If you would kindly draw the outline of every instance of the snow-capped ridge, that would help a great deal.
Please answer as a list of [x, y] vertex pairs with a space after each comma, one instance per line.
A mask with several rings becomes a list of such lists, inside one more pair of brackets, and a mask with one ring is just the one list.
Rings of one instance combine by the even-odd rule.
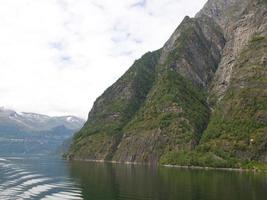
[[15, 126], [24, 127], [24, 129], [30, 129], [34, 131], [44, 131], [52, 129], [60, 126], [64, 126], [68, 129], [73, 130], [77, 130], [81, 128], [85, 122], [84, 120], [74, 116], [61, 116], [51, 117], [47, 115], [29, 112], [17, 112], [13, 110], [5, 108], [6, 107], [0, 107], [0, 125], [2, 123], [1, 122], [6, 123], [13, 123], [14, 125]]

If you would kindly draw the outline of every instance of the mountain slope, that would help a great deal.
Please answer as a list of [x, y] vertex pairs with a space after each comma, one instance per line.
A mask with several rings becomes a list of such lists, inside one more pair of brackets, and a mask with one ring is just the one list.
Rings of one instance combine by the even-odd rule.
[[156, 68], [156, 80], [148, 95], [143, 107], [139, 111], [135, 117], [124, 129], [124, 136], [113, 159], [121, 161], [138, 162], [157, 162], [161, 156], [171, 149], [194, 149], [198, 143], [202, 132], [206, 127], [209, 116], [209, 108], [206, 101], [206, 93], [205, 89], [208, 85], [218, 65], [220, 58], [220, 53], [224, 44], [224, 39], [222, 34], [218, 31], [218, 27], [214, 24], [208, 18], [197, 20], [186, 17], [167, 43], [163, 48], [159, 63]]
[[[213, 86], [211, 89], [211, 98], [215, 99], [214, 111], [207, 129], [204, 133], [201, 143], [202, 148], [207, 148], [211, 151], [215, 152], [219, 149], [220, 153], [217, 154], [233, 159], [240, 159], [246, 161], [256, 160], [264, 162], [267, 162], [267, 77], [267, 64], [266, 60], [267, 44], [267, 2], [263, 0], [257, 0], [253, 1], [248, 1], [247, 6], [243, 11], [239, 19], [229, 26], [234, 28], [235, 32], [232, 36], [227, 45], [232, 47], [232, 59], [230, 64], [226, 64], [222, 60], [217, 76], [214, 80]], [[221, 71], [228, 71], [228, 77], [224, 81]], [[225, 83], [223, 89], [219, 86], [222, 82]], [[229, 56], [230, 52], [227, 48], [226, 55]]]
[[48, 153], [56, 150], [57, 148], [65, 139], [69, 138], [83, 126], [84, 122], [82, 119], [72, 116], [55, 117], [51, 117], [44, 115], [33, 113], [19, 113], [15, 111], [3, 108], [0, 108], [0, 146], [1, 144], [0, 154], [30, 153]]
[[[128, 72], [101, 96], [97, 100], [89, 115], [88, 121], [82, 130], [76, 135], [69, 153], [69, 158], [78, 159], [110, 160], [124, 162], [142, 162], [170, 164], [211, 166], [222, 167], [240, 167], [252, 160], [267, 162], [266, 113], [267, 108], [266, 83], [266, 0], [209, 0], [202, 10], [193, 18], [186, 17], [167, 42], [162, 49], [144, 56], [137, 62], [144, 73], [138, 73], [136, 63], [130, 68]], [[138, 80], [138, 87], [133, 88], [133, 83]]]
[[[221, 27], [227, 41], [223, 51], [222, 58], [214, 78], [208, 91], [208, 99], [212, 112], [207, 129], [204, 132], [196, 151], [190, 152], [173, 152], [162, 160], [162, 163], [168, 163], [183, 165], [190, 165], [222, 167], [252, 167], [259, 166], [254, 161], [267, 162], [267, 134], [266, 125], [267, 109], [266, 105], [267, 99], [266, 70], [266, 37], [267, 33], [266, 14], [266, 1], [259, 0], [251, 1], [236, 1], [209, 1], [201, 12], [196, 16], [200, 17], [207, 14], [213, 17]], [[221, 5], [225, 5], [228, 10], [221, 12], [217, 12]]]
[[72, 149], [76, 155], [82, 158], [99, 159], [108, 159], [113, 153], [120, 141], [122, 136], [122, 129], [130, 120], [145, 100], [148, 92], [154, 83], [155, 75], [155, 66], [159, 58], [160, 51], [150, 52], [146, 54], [140, 59], [136, 61], [133, 65], [116, 83], [106, 90], [102, 96], [98, 98], [94, 104], [93, 109], [89, 112], [88, 120], [85, 125], [79, 133], [75, 135], [75, 141], [76, 145]]
[[55, 127], [64, 125], [66, 128], [71, 129], [79, 129], [84, 124], [84, 120], [81, 119], [74, 116], [72, 116], [48, 117], [50, 116], [40, 114], [23, 112], [21, 113], [12, 110], [6, 109], [2, 107], [1, 109], [0, 107], [0, 128], [4, 126], [6, 126], [10, 125], [10, 128], [15, 127], [19, 127], [20, 130], [27, 130], [27, 132], [32, 131], [32, 132], [37, 131], [49, 130]]

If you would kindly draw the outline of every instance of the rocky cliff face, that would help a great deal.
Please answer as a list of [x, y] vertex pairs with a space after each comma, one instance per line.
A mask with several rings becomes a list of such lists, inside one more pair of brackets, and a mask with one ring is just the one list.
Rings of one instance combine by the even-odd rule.
[[133, 118], [124, 129], [123, 138], [113, 158], [114, 160], [134, 162], [157, 162], [161, 156], [171, 149], [186, 150], [194, 149], [198, 143], [202, 132], [206, 127], [209, 116], [209, 108], [207, 104], [205, 90], [210, 82], [217, 68], [220, 58], [220, 54], [224, 45], [224, 39], [219, 29], [209, 18], [193, 19], [186, 17], [167, 43], [163, 47], [159, 61], [156, 67], [156, 79], [153, 86], [149, 92], [143, 105]]
[[243, 160], [254, 160], [267, 161], [267, 142], [266, 137], [267, 131], [266, 127], [267, 121], [267, 84], [266, 80], [267, 70], [266, 56], [267, 48], [266, 38], [267, 32], [267, 2], [263, 0], [255, 0], [251, 1], [236, 1], [235, 6], [239, 5], [242, 12], [235, 12], [234, 19], [227, 22], [228, 27], [223, 29], [225, 34], [228, 35], [228, 40], [224, 49], [222, 59], [210, 89], [210, 101], [213, 102], [214, 108], [208, 127], [201, 140], [202, 147], [206, 148], [210, 151], [215, 151], [217, 155], [222, 155]]
[[92, 109], [89, 114], [88, 120], [84, 127], [75, 137], [75, 144], [72, 149], [74, 155], [80, 158], [95, 159], [111, 159], [122, 138], [122, 131], [124, 127], [133, 117], [140, 108], [145, 100], [148, 93], [155, 81], [155, 67], [158, 61], [161, 50], [150, 52], [144, 55], [141, 59], [137, 60], [129, 70], [113, 85], [105, 91], [103, 95], [96, 100]]
[[267, 122], [266, 65], [266, 18], [267, 12], [265, 0], [209, 0], [202, 10], [193, 18], [186, 17], [167, 42], [162, 49], [145, 55], [133, 64], [127, 73], [97, 99], [89, 115], [88, 121], [84, 127], [76, 136], [69, 154], [70, 158], [81, 159], [111, 160], [125, 162], [143, 162], [188, 165], [231, 166], [239, 166], [251, 160], [266, 162], [267, 150], [266, 126]]
[[228, 87], [230, 83], [232, 72], [233, 67], [239, 55], [243, 48], [247, 45], [249, 40], [255, 35], [266, 35], [266, 1], [244, 0], [210, 0], [204, 7], [196, 16], [202, 18], [200, 17], [207, 16], [212, 17], [222, 29], [223, 33], [227, 39], [227, 42], [223, 51], [223, 55], [211, 88], [213, 94], [221, 99]]

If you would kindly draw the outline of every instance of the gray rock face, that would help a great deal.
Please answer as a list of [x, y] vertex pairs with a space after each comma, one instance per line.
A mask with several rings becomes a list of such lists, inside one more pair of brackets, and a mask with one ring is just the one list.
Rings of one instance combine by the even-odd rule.
[[212, 93], [221, 99], [224, 95], [225, 91], [228, 89], [231, 79], [233, 68], [236, 64], [235, 60], [236, 61], [242, 49], [246, 46], [253, 35], [266, 36], [266, 23], [267, 23], [265, 10], [260, 3], [262, 1], [254, 0], [209, 0], [202, 10], [196, 15], [198, 18], [207, 15], [213, 18], [220, 25], [223, 32], [227, 40], [225, 47], [222, 54], [222, 60], [221, 60], [213, 82], [211, 87]]
[[[110, 160], [124, 162], [145, 162], [156, 163], [160, 161], [167, 163], [202, 165], [212, 160], [218, 166], [232, 166], [228, 159], [233, 157], [237, 159], [266, 160], [266, 122], [267, 116], [266, 103], [266, 26], [267, 21], [266, 14], [267, 0], [209, 0], [202, 10], [193, 18], [186, 17], [165, 44], [162, 49], [145, 55], [140, 59], [114, 84], [97, 99], [93, 108], [89, 114], [89, 120], [79, 133], [75, 135], [74, 142], [69, 153], [69, 158], [80, 159]], [[249, 144], [249, 140], [256, 141], [258, 145]]]
[[228, 26], [238, 19], [242, 14], [245, 9], [246, 9], [248, 5], [251, 0], [208, 0], [203, 9], [198, 13], [197, 12], [196, 18], [198, 18], [204, 15], [208, 16], [215, 20], [224, 30], [228, 30]]
[[250, 0], [249, 2], [243, 1], [247, 4], [244, 10], [242, 2], [237, 1], [242, 9], [242, 12], [236, 15], [234, 19], [228, 22], [228, 27], [223, 30], [228, 36], [227, 42], [223, 52], [222, 59], [214, 79], [210, 88], [210, 100], [214, 107], [214, 111], [211, 116], [209, 124], [203, 135], [201, 143], [210, 147], [215, 151], [219, 149], [233, 156], [242, 160], [256, 160], [266, 162], [267, 142], [267, 119], [267, 112], [266, 108], [267, 96], [267, 83], [266, 85], [267, 69], [264, 61], [266, 56], [267, 48], [267, 0]]
[[193, 82], [197, 85], [202, 87], [207, 88], [215, 73], [217, 69], [225, 43], [225, 40], [220, 28], [211, 18], [206, 16], [204, 16], [195, 19], [186, 17], [164, 46], [162, 52], [159, 63], [163, 65], [167, 63], [172, 68], [176, 70], [180, 74]]
[[105, 91], [95, 102], [93, 107], [88, 116], [88, 120], [83, 128], [75, 137], [77, 144], [82, 147], [76, 151], [77, 157], [85, 157], [88, 159], [96, 159], [103, 160], [113, 156], [113, 153], [116, 149], [122, 137], [121, 133], [124, 126], [130, 121], [141, 106], [146, 98], [149, 91], [154, 84], [155, 76], [155, 68], [158, 61], [161, 50], [153, 52], [148, 52], [138, 60], [134, 62], [133, 66], [114, 84]]
[[[205, 127], [206, 121], [209, 114], [208, 108], [202, 94], [198, 96], [195, 90], [207, 89], [211, 81], [218, 66], [225, 40], [219, 26], [215, 24], [213, 20], [206, 16], [196, 19], [185, 18], [181, 24], [161, 50], [147, 54], [137, 61], [134, 64], [126, 74], [107, 90], [96, 101], [93, 108], [89, 114], [89, 119], [82, 130], [75, 137], [77, 142], [74, 146], [73, 150], [75, 156], [89, 159], [97, 159], [102, 160], [109, 159], [133, 162], [137, 161], [141, 162], [145, 160], [151, 162], [157, 162], [166, 147], [170, 145], [174, 148], [184, 148], [189, 149], [194, 147], [198, 140], [193, 133], [194, 128], [198, 132]], [[180, 119], [172, 118], [173, 123], [179, 123], [189, 127], [190, 131], [186, 131], [182, 128], [177, 130], [177, 134], [181, 134], [188, 135], [188, 140], [175, 143], [169, 140], [175, 136], [166, 129], [160, 128], [161, 124], [155, 124], [152, 130], [146, 130], [145, 126], [141, 132], [137, 132], [132, 124], [135, 124], [134, 120], [141, 121], [149, 121], [155, 113], [166, 115], [177, 115], [179, 110], [181, 115]], [[195, 96], [193, 102], [203, 110], [203, 119], [198, 122], [183, 115], [190, 109], [180, 105], [187, 98], [191, 98], [191, 91]], [[181, 91], [181, 95], [179, 90], [185, 90], [186, 86], [173, 92], [170, 99], [162, 100], [163, 107], [158, 100], [168, 94], [163, 94], [170, 89], [170, 85], [177, 86], [177, 84], [186, 85], [188, 82], [188, 91]], [[174, 83], [170, 80], [169, 85], [165, 85], [171, 75], [177, 78], [178, 82]], [[82, 147], [76, 150], [75, 145]], [[193, 105], [191, 109], [196, 109]], [[161, 94], [158, 93], [162, 90]]]
[[[206, 126], [209, 110], [202, 96], [193, 93], [194, 89], [201, 91], [207, 89], [209, 84], [212, 79], [217, 68], [225, 41], [219, 27], [208, 17], [205, 16], [198, 19], [191, 19], [187, 16], [164, 46], [162, 50], [156, 72], [156, 80], [153, 87], [149, 92], [143, 107], [137, 112], [137, 116], [130, 122], [124, 130], [123, 137], [114, 154], [113, 160], [132, 162], [145, 162], [156, 163], [160, 159], [161, 155], [168, 151], [166, 148], [175, 149], [192, 149], [196, 146], [200, 132]], [[199, 106], [198, 108], [203, 109], [202, 118], [197, 124], [195, 120], [185, 114], [187, 112], [191, 112], [195, 109], [193, 104], [190, 109], [181, 102], [183, 98], [194, 98], [199, 99], [191, 102]], [[160, 118], [161, 115], [170, 118], [166, 126], [159, 123], [152, 126], [154, 128], [148, 128], [153, 122], [153, 118]], [[140, 130], [136, 130], [136, 125], [144, 122], [146, 121], [148, 127], [144, 127]], [[178, 86], [183, 84], [194, 85], [184, 91]], [[171, 89], [168, 87], [177, 87], [176, 91], [171, 92], [166, 94], [165, 91]], [[157, 101], [166, 95], [174, 96], [167, 100]], [[192, 94], [192, 96], [188, 97], [186, 93]], [[185, 130], [184, 126], [191, 127]], [[178, 79], [185, 79], [179, 81], [175, 83]], [[169, 82], [167, 86], [165, 82]]]

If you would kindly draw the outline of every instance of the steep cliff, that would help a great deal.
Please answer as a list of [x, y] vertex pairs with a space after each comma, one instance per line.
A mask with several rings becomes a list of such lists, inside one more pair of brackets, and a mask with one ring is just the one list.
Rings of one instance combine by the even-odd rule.
[[213, 166], [216, 167], [261, 167], [256, 161], [267, 162], [267, 96], [266, 74], [267, 70], [266, 57], [267, 47], [266, 43], [267, 27], [267, 2], [263, 0], [254, 0], [250, 1], [242, 0], [222, 1], [219, 0], [215, 1], [208, 1], [203, 10], [198, 13], [196, 17], [211, 16], [221, 28], [226, 39], [226, 43], [222, 54], [222, 58], [214, 77], [208, 89], [208, 93], [207, 100], [212, 111], [207, 128], [203, 133], [200, 142], [195, 151], [186, 152], [182, 151], [173, 151], [161, 159], [162, 163], [170, 163], [184, 165]]
[[163, 48], [158, 65], [156, 67], [156, 80], [148, 95], [144, 104], [137, 113], [134, 118], [124, 129], [123, 139], [118, 147], [113, 160], [136, 162], [157, 162], [161, 156], [171, 150], [187, 150], [194, 149], [198, 143], [202, 133], [208, 122], [210, 110], [206, 101], [206, 89], [216, 70], [220, 59], [220, 53], [224, 45], [224, 39], [217, 26], [208, 18], [198, 19], [191, 19], [187, 16]]
[[96, 100], [92, 109], [89, 114], [88, 121], [79, 133], [75, 135], [74, 139], [75, 143], [72, 147], [72, 153], [75, 157], [91, 159], [112, 159], [113, 154], [121, 140], [123, 127], [129, 122], [143, 103], [149, 91], [154, 83], [155, 77], [155, 66], [158, 61], [161, 50], [148, 53], [134, 63], [132, 67], [113, 85], [109, 88]]
[[266, 65], [266, 15], [266, 0], [209, 0], [202, 10], [193, 18], [186, 17], [163, 47], [159, 50], [145, 55], [137, 61], [133, 65], [118, 81], [103, 93], [96, 101], [89, 115], [88, 121], [80, 132], [75, 136], [74, 141], [69, 153], [69, 158], [78, 159], [110, 160], [124, 162], [142, 162], [170, 164], [212, 166], [226, 167], [231, 166], [237, 167], [245, 165], [252, 160], [267, 162], [267, 133], [266, 126], [267, 122]]
[[[267, 162], [267, 68], [267, 64], [266, 60], [267, 56], [267, 1], [261, 0], [247, 1], [237, 2], [243, 10], [239, 15], [235, 16], [236, 20], [227, 22], [228, 28], [224, 29], [229, 38], [224, 51], [224, 55], [212, 84], [210, 94], [210, 98], [214, 105], [214, 111], [211, 117], [207, 130], [205, 131], [201, 140], [201, 148], [206, 150], [215, 152], [222, 157], [233, 159], [240, 159], [248, 162], [253, 160], [257, 160]], [[247, 6], [241, 7], [242, 3]]]

